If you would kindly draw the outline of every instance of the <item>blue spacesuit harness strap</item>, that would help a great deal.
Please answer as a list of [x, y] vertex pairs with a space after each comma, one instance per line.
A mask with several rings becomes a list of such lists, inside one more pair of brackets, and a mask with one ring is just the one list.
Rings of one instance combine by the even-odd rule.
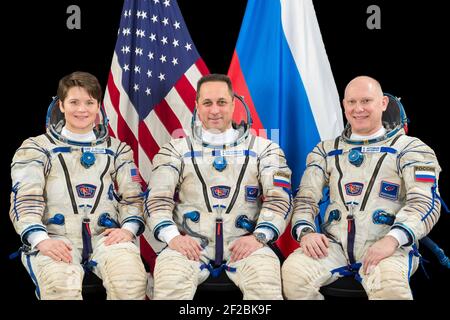
[[200, 270], [207, 269], [208, 269], [212, 277], [215, 278], [219, 277], [223, 270], [224, 271], [225, 270], [231, 272], [236, 272], [236, 269], [237, 268], [228, 266], [226, 263], [221, 263], [220, 265], [216, 266], [213, 265], [214, 262], [212, 260], [209, 264], [204, 263], [200, 266]]
[[337, 273], [341, 276], [346, 277], [351, 276], [355, 278], [358, 282], [359, 282], [363, 281], [359, 274], [359, 271], [362, 265], [363, 264], [359, 262], [357, 263], [352, 263], [348, 265], [341, 267], [336, 268], [330, 271], [332, 275], [333, 274]]
[[[372, 147], [368, 146], [364, 146], [362, 147], [358, 147], [352, 148], [348, 151], [355, 150], [353, 151], [358, 151], [362, 153], [389, 153], [394, 154], [398, 152], [395, 148], [379, 146]], [[336, 149], [327, 153], [327, 156], [332, 156], [341, 155], [345, 152], [344, 151], [343, 149]]]
[[435, 206], [435, 199], [437, 199], [441, 204], [444, 209], [447, 213], [450, 213], [450, 212], [447, 206], [443, 200], [439, 195], [436, 190], [437, 188], [437, 184], [436, 180], [435, 180], [431, 188], [432, 198], [432, 204], [429, 210], [428, 211], [421, 219], [422, 222], [431, 214]]

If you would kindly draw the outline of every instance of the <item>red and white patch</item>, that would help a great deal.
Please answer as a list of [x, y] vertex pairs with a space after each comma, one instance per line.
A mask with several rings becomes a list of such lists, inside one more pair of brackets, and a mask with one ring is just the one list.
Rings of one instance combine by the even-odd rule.
[[141, 183], [142, 181], [140, 177], [140, 174], [138, 169], [137, 168], [134, 168], [130, 169], [131, 180], [135, 182]]
[[414, 172], [415, 177], [415, 181], [429, 183], [434, 183], [436, 179], [435, 169], [432, 167], [415, 167], [415, 174]]
[[289, 189], [291, 188], [290, 177], [289, 175], [284, 173], [285, 172], [278, 172], [274, 174], [273, 179], [273, 185], [276, 186]]

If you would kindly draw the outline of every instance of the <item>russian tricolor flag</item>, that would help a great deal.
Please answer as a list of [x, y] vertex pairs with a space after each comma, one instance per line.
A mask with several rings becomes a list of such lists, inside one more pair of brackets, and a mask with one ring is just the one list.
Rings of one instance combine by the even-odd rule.
[[436, 179], [436, 176], [433, 168], [429, 169], [425, 168], [426, 169], [417, 168], [415, 171], [415, 180], [419, 182], [434, 183]]
[[289, 179], [289, 177], [279, 176], [280, 175], [275, 175], [273, 180], [273, 184], [276, 186], [283, 187], [281, 188], [286, 188], [290, 190], [291, 189], [291, 185]]
[[[251, 110], [255, 130], [265, 129], [270, 139], [280, 144], [286, 155], [289, 165], [293, 172], [292, 186], [297, 188], [305, 167], [306, 156], [320, 140], [332, 139], [343, 131], [343, 121], [338, 94], [324, 46], [314, 8], [311, 0], [249, 0], [247, 5], [238, 40], [229, 71], [236, 92], [244, 97]], [[285, 255], [297, 247], [288, 230], [278, 242]]]

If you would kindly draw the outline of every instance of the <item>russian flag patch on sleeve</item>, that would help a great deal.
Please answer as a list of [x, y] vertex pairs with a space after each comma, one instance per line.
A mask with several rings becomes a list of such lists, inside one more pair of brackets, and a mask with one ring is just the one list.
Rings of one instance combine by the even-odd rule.
[[284, 173], [284, 172], [279, 171], [275, 173], [273, 177], [273, 185], [279, 187], [291, 189], [290, 178], [289, 174]]
[[414, 168], [415, 172], [414, 174], [415, 176], [415, 181], [421, 182], [425, 182], [434, 183], [436, 179], [435, 168], [433, 167], [418, 166]]

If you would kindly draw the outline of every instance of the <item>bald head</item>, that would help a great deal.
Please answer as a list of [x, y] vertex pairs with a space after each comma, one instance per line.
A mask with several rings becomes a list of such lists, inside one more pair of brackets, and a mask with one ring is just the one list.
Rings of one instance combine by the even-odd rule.
[[386, 109], [389, 100], [388, 97], [384, 96], [379, 82], [371, 77], [365, 76], [359, 76], [350, 81], [346, 87], [343, 102], [345, 115], [352, 128], [352, 132], [364, 136], [369, 136], [377, 132], [382, 126], [382, 114]]
[[358, 76], [349, 82], [346, 87], [345, 90], [344, 98], [348, 95], [349, 91], [365, 89], [378, 96], [381, 97], [383, 96], [383, 92], [380, 83], [375, 79], [371, 77], [367, 76]]

